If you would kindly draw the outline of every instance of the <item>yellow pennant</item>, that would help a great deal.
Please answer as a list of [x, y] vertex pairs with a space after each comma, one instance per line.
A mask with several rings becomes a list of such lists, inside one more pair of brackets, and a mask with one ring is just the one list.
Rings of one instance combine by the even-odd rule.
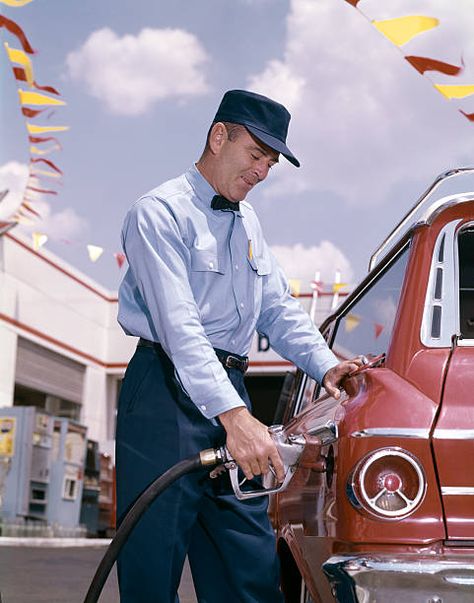
[[35, 169], [33, 176], [43, 175], [44, 176], [57, 179], [61, 178], [61, 174], [47, 170]]
[[377, 21], [372, 21], [373, 25], [392, 42], [398, 46], [402, 46], [408, 42], [417, 35], [433, 28], [439, 24], [439, 20], [435, 18], [423, 16], [412, 15], [392, 19]]
[[8, 43], [4, 43], [9, 59], [13, 63], [21, 64], [24, 68], [26, 79], [29, 86], [32, 86], [34, 81], [32, 65], [31, 61], [27, 54], [21, 50], [12, 48], [9, 47]]
[[354, 314], [348, 314], [346, 317], [345, 323], [344, 324], [346, 332], [350, 332], [357, 328], [361, 321], [360, 317]]
[[53, 145], [52, 147], [43, 150], [33, 145], [31, 145], [29, 150], [31, 154], [39, 155], [41, 156], [49, 154], [54, 151], [59, 150], [60, 150], [60, 146], [58, 145]]
[[288, 281], [290, 289], [291, 295], [295, 296], [293, 297], [297, 297], [300, 295], [301, 285], [301, 281], [298, 279], [289, 279]]
[[337, 293], [342, 289], [346, 287], [347, 287], [347, 283], [334, 283], [332, 287], [332, 289], [333, 293]]
[[19, 89], [18, 91], [20, 99], [20, 103], [23, 105], [63, 105], [67, 104], [63, 101], [55, 98], [50, 97], [46, 95], [35, 92], [26, 91]]
[[33, 1], [34, 0], [0, 0], [0, 2], [8, 6], [15, 7], [21, 7], [26, 5]]
[[33, 232], [32, 235], [33, 242], [33, 246], [36, 251], [40, 249], [47, 241], [48, 239], [47, 235], [37, 232]]
[[69, 130], [69, 126], [39, 126], [31, 124], [27, 122], [26, 125], [27, 129], [30, 134], [40, 134], [48, 132], [56, 132]]
[[103, 252], [103, 248], [98, 246], [92, 245], [87, 245], [87, 249], [89, 254], [90, 260], [93, 262], [97, 261], [102, 254]]
[[434, 84], [435, 88], [444, 96], [449, 99], [457, 98], [464, 98], [473, 94], [474, 94], [474, 85], [440, 85]]

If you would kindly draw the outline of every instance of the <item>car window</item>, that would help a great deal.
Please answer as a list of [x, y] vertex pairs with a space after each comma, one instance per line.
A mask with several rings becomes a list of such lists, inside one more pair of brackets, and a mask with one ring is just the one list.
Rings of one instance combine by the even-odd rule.
[[[327, 327], [323, 335], [326, 339], [331, 338], [330, 346], [340, 359], [351, 358], [358, 355], [376, 355], [386, 352], [390, 341], [407, 264], [409, 247], [407, 246], [388, 267], [376, 281], [372, 284], [345, 310], [343, 315], [338, 318], [333, 332], [333, 323]], [[303, 411], [325, 394], [325, 389], [307, 376], [298, 389], [304, 388], [299, 401], [292, 409], [291, 416]]]
[[470, 228], [461, 232], [458, 239], [459, 258], [460, 310], [460, 331], [463, 338], [468, 339], [474, 339], [474, 236], [474, 229]]
[[368, 355], [378, 355], [387, 351], [391, 337], [407, 264], [408, 256], [408, 247], [406, 247], [395, 260], [369, 288], [357, 299], [355, 303], [347, 308], [343, 316], [339, 318], [331, 346], [335, 354], [342, 359], [348, 359], [361, 354]]

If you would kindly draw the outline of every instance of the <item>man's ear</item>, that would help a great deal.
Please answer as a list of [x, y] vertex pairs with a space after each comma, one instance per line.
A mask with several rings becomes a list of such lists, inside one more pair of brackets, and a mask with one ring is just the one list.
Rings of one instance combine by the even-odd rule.
[[212, 126], [209, 137], [209, 146], [213, 154], [217, 154], [222, 147], [224, 143], [227, 138], [227, 131], [224, 124], [221, 122], [217, 122]]

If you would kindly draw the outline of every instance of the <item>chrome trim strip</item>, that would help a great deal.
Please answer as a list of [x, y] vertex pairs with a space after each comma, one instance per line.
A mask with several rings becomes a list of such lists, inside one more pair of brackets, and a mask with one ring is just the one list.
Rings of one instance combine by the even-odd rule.
[[456, 343], [457, 346], [460, 347], [473, 347], [474, 345], [474, 339], [458, 339]]
[[434, 439], [443, 439], [466, 440], [474, 440], [474, 429], [464, 429], [460, 428], [458, 429], [436, 429], [433, 435]]
[[[380, 255], [400, 234], [405, 226], [409, 223], [407, 230], [410, 226], [409, 222], [424, 203], [437, 188], [444, 181], [455, 176], [474, 172], [474, 167], [463, 167], [450, 170], [440, 174], [425, 192], [421, 196], [417, 201], [412, 208], [402, 219], [371, 256], [369, 264], [369, 272], [374, 268]], [[423, 217], [421, 223], [425, 223], [429, 219], [431, 212], [427, 211]]]
[[350, 434], [350, 437], [356, 438], [379, 437], [396, 437], [415, 438], [428, 439], [430, 431], [429, 429], [410, 428], [402, 427], [381, 427], [379, 428], [369, 428], [359, 431], [355, 431]]
[[441, 491], [443, 495], [448, 495], [461, 496], [459, 495], [468, 496], [474, 496], [474, 487], [468, 486], [444, 486], [446, 487], [441, 487]]

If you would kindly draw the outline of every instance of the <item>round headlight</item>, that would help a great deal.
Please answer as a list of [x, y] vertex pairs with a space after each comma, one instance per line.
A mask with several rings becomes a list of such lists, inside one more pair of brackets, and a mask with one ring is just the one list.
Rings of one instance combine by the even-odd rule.
[[414, 511], [420, 504], [424, 496], [426, 488], [426, 479], [420, 462], [410, 453], [399, 448], [383, 448], [372, 452], [363, 458], [358, 464], [353, 472], [348, 484], [348, 493], [350, 501], [358, 508], [362, 508], [372, 515], [382, 519], [399, 519], [405, 517]]

